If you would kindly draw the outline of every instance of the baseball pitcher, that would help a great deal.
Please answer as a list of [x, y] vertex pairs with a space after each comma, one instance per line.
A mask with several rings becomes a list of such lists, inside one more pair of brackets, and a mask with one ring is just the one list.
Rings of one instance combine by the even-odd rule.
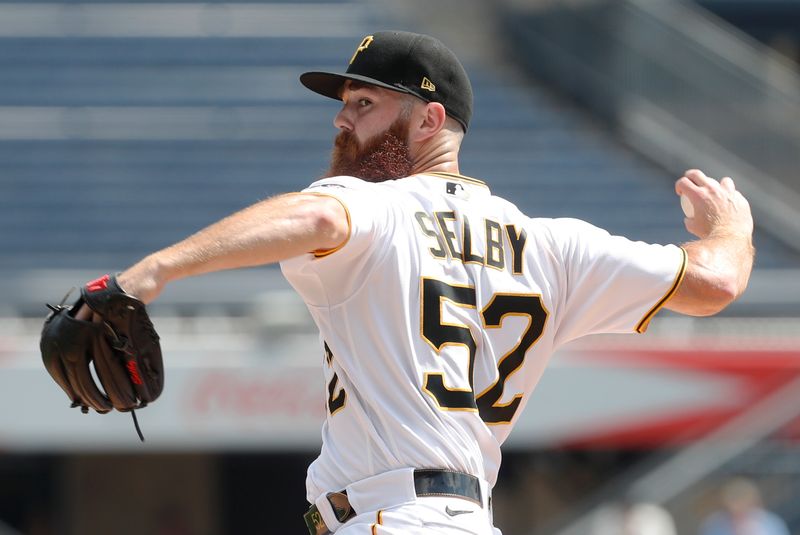
[[[461, 174], [457, 154], [472, 117], [472, 90], [465, 70], [452, 52], [433, 37], [403, 32], [381, 32], [365, 37], [343, 61], [349, 63], [344, 73], [312, 72], [300, 76], [305, 87], [343, 103], [333, 122], [338, 131], [328, 175], [302, 191], [265, 200], [230, 216], [179, 243], [148, 256], [115, 278], [120, 289], [145, 304], [153, 301], [170, 281], [213, 271], [280, 262], [283, 273], [304, 300], [318, 327], [327, 412], [320, 455], [308, 470], [306, 525], [312, 535], [493, 534], [491, 495], [501, 461], [501, 447], [525, 407], [553, 352], [565, 343], [593, 333], [642, 333], [661, 307], [689, 315], [711, 315], [723, 309], [745, 290], [753, 263], [752, 222], [749, 205], [728, 177], [719, 182], [693, 169], [675, 183], [676, 194], [685, 196], [695, 212], [684, 224], [698, 239], [680, 246], [636, 243], [575, 219], [541, 219], [524, 214], [510, 202], [493, 195], [487, 182]], [[74, 312], [90, 316], [84, 302]], [[87, 403], [73, 390], [78, 405]]]

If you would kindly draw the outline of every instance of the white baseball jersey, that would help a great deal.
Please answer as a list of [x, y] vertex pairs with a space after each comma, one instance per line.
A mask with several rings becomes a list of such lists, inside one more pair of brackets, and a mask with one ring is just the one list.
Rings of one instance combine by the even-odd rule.
[[376, 184], [345, 176], [317, 181], [304, 191], [333, 196], [347, 209], [351, 231], [343, 246], [323, 254], [308, 254], [281, 262], [283, 273], [305, 301], [320, 330], [327, 400], [321, 455], [308, 469], [307, 496], [311, 503], [322, 493], [343, 489], [347, 484], [379, 473], [405, 467], [454, 469], [483, 478], [494, 486], [501, 459], [500, 447], [521, 414], [552, 353], [563, 344], [590, 333], [644, 332], [651, 317], [676, 290], [685, 269], [686, 255], [682, 248], [633, 242], [574, 219], [538, 219], [525, 216], [511, 203], [493, 195], [482, 181], [446, 173], [430, 173]]

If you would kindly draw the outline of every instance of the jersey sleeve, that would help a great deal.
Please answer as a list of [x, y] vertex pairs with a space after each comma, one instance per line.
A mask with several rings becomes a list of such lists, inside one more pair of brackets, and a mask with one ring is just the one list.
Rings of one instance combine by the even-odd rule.
[[394, 226], [394, 213], [388, 196], [374, 185], [352, 177], [335, 177], [318, 181], [302, 191], [302, 193], [330, 196], [341, 203], [347, 215], [349, 230], [346, 240], [334, 249], [312, 252], [281, 262], [281, 268], [287, 278], [309, 304], [324, 306], [341, 302], [354, 292], [363, 281], [366, 274], [373, 265], [382, 245], [386, 243], [385, 237], [391, 233]]
[[650, 244], [612, 235], [588, 223], [572, 219], [561, 219], [552, 221], [551, 232], [555, 256], [560, 260], [564, 275], [560, 298], [560, 309], [557, 319], [557, 344], [559, 345], [589, 334], [644, 332], [652, 318], [676, 291], [683, 277], [687, 262], [685, 250], [677, 246]]

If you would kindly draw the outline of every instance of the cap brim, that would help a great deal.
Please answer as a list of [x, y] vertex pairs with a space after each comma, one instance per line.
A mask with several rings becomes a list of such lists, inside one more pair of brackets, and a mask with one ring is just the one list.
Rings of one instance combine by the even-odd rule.
[[394, 86], [369, 77], [353, 74], [324, 72], [315, 71], [303, 73], [300, 77], [300, 82], [307, 88], [314, 92], [333, 99], [341, 100], [340, 92], [342, 87], [347, 80], [352, 80], [368, 84], [403, 93], [409, 93], [409, 91], [401, 87]]

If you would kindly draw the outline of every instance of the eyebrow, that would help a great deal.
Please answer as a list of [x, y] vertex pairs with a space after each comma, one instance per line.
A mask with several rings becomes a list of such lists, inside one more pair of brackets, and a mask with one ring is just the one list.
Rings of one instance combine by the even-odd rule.
[[363, 82], [353, 80], [349, 80], [349, 87], [351, 90], [366, 89], [377, 89], [377, 86]]
[[380, 89], [378, 87], [371, 84], [366, 83], [352, 80], [348, 80], [339, 88], [338, 95], [340, 99], [342, 98], [344, 93], [345, 89], [352, 91], [362, 90], [366, 90], [375, 93]]

